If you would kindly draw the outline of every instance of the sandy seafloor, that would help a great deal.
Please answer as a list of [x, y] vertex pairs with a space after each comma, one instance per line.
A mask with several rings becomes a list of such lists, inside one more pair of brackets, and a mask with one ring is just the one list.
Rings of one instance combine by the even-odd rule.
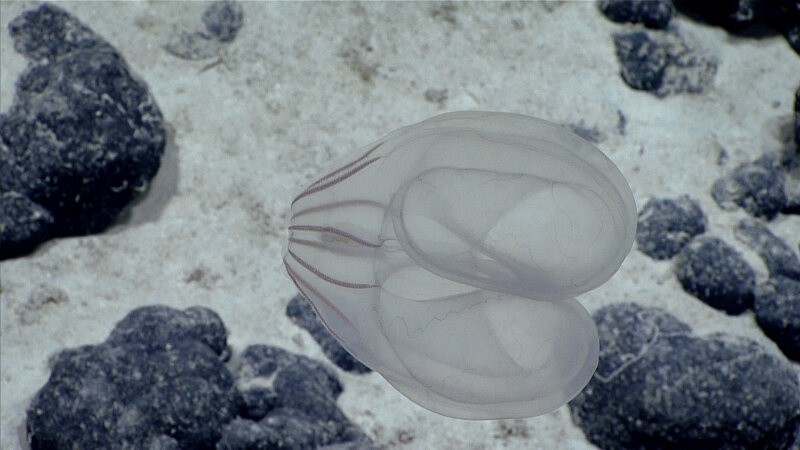
[[[244, 3], [245, 25], [234, 42], [224, 47], [215, 66], [202, 70], [214, 60], [186, 61], [168, 54], [163, 47], [175, 31], [202, 29], [201, 15], [207, 3], [143, 2], [59, 4], [119, 50], [135, 73], [147, 83], [171, 129], [167, 153], [152, 191], [127, 222], [103, 234], [49, 242], [29, 256], [2, 262], [0, 447], [4, 450], [21, 447], [26, 406], [49, 375], [48, 358], [63, 348], [102, 342], [117, 321], [135, 307], [158, 303], [180, 308], [201, 304], [219, 312], [229, 330], [229, 343], [236, 352], [253, 343], [269, 343], [325, 361], [317, 343], [283, 314], [286, 304], [297, 292], [280, 265], [286, 215], [291, 198], [332, 158], [370, 142], [392, 130], [446, 111], [479, 109], [518, 112], [598, 130], [603, 137], [598, 145], [619, 167], [632, 187], [639, 209], [650, 196], [675, 197], [686, 193], [697, 199], [710, 220], [707, 233], [722, 237], [745, 253], [763, 280], [767, 272], [762, 263], [732, 236], [732, 227], [746, 213], [721, 211], [709, 194], [712, 182], [738, 164], [785, 146], [792, 120], [792, 98], [800, 80], [800, 59], [780, 35], [749, 38], [733, 37], [721, 29], [678, 16], [671, 24], [720, 60], [713, 87], [701, 95], [678, 95], [661, 99], [628, 87], [621, 79], [611, 34], [638, 27], [610, 22], [589, 2], [561, 2], [456, 4], [454, 9], [431, 3]], [[474, 422], [449, 419], [420, 408], [400, 395], [377, 373], [357, 377], [336, 369], [346, 388], [338, 404], [380, 447], [413, 449], [594, 449], [571, 420], [566, 406], [546, 416], [528, 419]], [[731, 318], [682, 292], [668, 262], [656, 262], [634, 249], [612, 280], [578, 299], [592, 312], [609, 303], [627, 301], [664, 308], [700, 333], [725, 332], [753, 339], [781, 358], [780, 350], [757, 328], [752, 312]], [[27, 62], [13, 51], [6, 24], [17, 15], [39, 3], [0, 3], [2, 34], [0, 41], [0, 105], [5, 112], [12, 102], [14, 81]], [[37, 285], [63, 290], [68, 300], [30, 312], [28, 301]], [[800, 216], [778, 216], [769, 227], [796, 249], [800, 235]], [[440, 104], [425, 99], [426, 89], [447, 90], [449, 99]], [[627, 117], [626, 135], [617, 132], [618, 109]], [[724, 164], [717, 164], [723, 149], [729, 155]]]

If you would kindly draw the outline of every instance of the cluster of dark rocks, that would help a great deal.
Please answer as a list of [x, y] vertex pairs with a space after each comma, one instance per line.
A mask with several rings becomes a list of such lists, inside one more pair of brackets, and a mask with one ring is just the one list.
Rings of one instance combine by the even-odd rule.
[[[335, 404], [343, 389], [334, 369], [320, 362], [268, 345], [251, 345], [233, 359], [227, 344], [227, 330], [217, 313], [197, 306], [181, 311], [163, 306], [148, 306], [132, 311], [118, 323], [104, 343], [61, 351], [51, 362], [52, 372], [46, 384], [37, 392], [27, 412], [27, 438], [31, 449], [116, 448], [179, 449], [309, 449], [348, 450], [375, 448], [368, 437]], [[159, 168], [166, 138], [164, 119], [145, 84], [134, 76], [120, 54], [103, 39], [59, 7], [47, 3], [14, 19], [8, 27], [17, 51], [29, 59], [29, 65], [17, 81], [14, 102], [0, 120], [0, 259], [23, 256], [53, 237], [82, 235], [100, 232], [112, 225], [131, 203], [145, 191]], [[330, 358], [344, 370], [365, 373], [370, 371], [349, 355], [314, 317], [310, 306], [298, 298], [291, 302], [286, 314], [310, 332]], [[212, 2], [202, 17], [206, 27], [202, 39], [230, 43], [243, 23], [241, 6], [233, 1]]]
[[117, 324], [104, 343], [61, 351], [53, 360], [50, 378], [33, 399], [27, 414], [27, 436], [32, 449], [113, 448], [246, 450], [250, 449], [370, 449], [375, 448], [362, 430], [351, 422], [337, 406], [336, 399], [344, 391], [335, 370], [320, 362], [270, 345], [251, 345], [235, 356], [228, 350], [226, 326], [216, 313], [206, 308], [192, 307], [182, 311], [164, 306], [148, 306], [133, 310]]
[[[618, 360], [610, 368], [615, 377], [601, 375], [592, 381], [573, 408], [573, 415], [591, 440], [602, 448], [794, 448], [800, 441], [800, 416], [797, 410], [797, 374], [787, 363], [769, 355], [755, 342], [731, 344], [728, 336], [697, 337], [683, 324], [663, 328], [655, 323], [664, 320], [674, 324], [676, 320], [663, 311], [651, 310], [642, 311], [633, 306], [616, 305], [613, 314], [636, 310], [636, 319], [657, 317], [644, 328], [638, 328], [644, 335], [638, 338], [640, 348], [616, 354], [612, 349], [619, 345], [621, 334], [632, 332], [618, 323], [608, 322], [616, 343], [603, 347], [601, 325], [601, 370], [609, 353]], [[640, 210], [636, 240], [638, 250], [656, 260], [672, 260], [674, 273], [685, 291], [709, 306], [734, 316], [752, 309], [757, 324], [789, 359], [800, 362], [800, 259], [798, 252], [770, 229], [776, 217], [783, 215], [786, 220], [797, 220], [797, 191], [788, 187], [799, 157], [796, 149], [789, 148], [780, 155], [766, 155], [751, 163], [743, 163], [713, 183], [710, 193], [721, 210], [740, 208], [748, 214], [732, 229], [736, 243], [706, 233], [707, 219], [699, 203], [689, 197], [650, 199]], [[602, 424], [587, 417], [589, 405], [606, 405], [611, 401], [611, 423]], [[661, 376], [671, 370], [670, 364], [691, 375], [682, 377], [675, 373], [687, 391], [675, 398], [673, 382]], [[762, 262], [768, 273], [766, 280], [759, 280], [753, 266], [739, 249], [749, 251]], [[658, 403], [640, 402], [622, 396], [625, 392], [660, 396]], [[776, 403], [754, 404], [749, 401], [736, 406], [734, 398], [774, 399]], [[679, 358], [700, 351], [704, 358], [688, 365]], [[642, 377], [642, 366], [652, 364], [648, 377]], [[598, 315], [599, 327], [610, 311], [601, 311]], [[742, 358], [733, 363], [726, 355], [738, 354]], [[669, 358], [660, 353], [671, 345]], [[635, 360], [628, 369], [623, 358]], [[630, 391], [630, 385], [641, 386], [641, 391]], [[664, 390], [669, 390], [667, 406], [664, 402]], [[659, 417], [659, 427], [648, 420]], [[762, 389], [770, 392], [746, 392], [750, 389]], [[630, 422], [632, 417], [638, 418], [638, 427]], [[618, 430], [620, 434], [610, 435], [608, 429]], [[779, 395], [771, 389], [783, 389]]]
[[[591, 442], [603, 449], [681, 448], [774, 449], [796, 448], [800, 440], [800, 392], [797, 373], [787, 360], [770, 354], [760, 344], [725, 334], [697, 336], [690, 327], [663, 310], [624, 302], [603, 308], [594, 315], [599, 332], [601, 353], [597, 372], [584, 391], [569, 404], [572, 417]], [[748, 210], [753, 216], [741, 220], [734, 230], [734, 237], [761, 258], [770, 273], [767, 281], [757, 282], [755, 270], [734, 246], [723, 239], [706, 234], [707, 219], [698, 203], [686, 195], [678, 198], [652, 198], [640, 210], [636, 241], [638, 250], [656, 260], [672, 260], [674, 273], [685, 291], [712, 307], [733, 315], [753, 309], [757, 324], [790, 360], [800, 361], [800, 263], [797, 252], [771, 231], [765, 219], [772, 207], [770, 202], [750, 202], [766, 206]], [[757, 198], [764, 190], [755, 190], [746, 195]]]
[[670, 26], [671, 19], [679, 12], [693, 18], [723, 27], [730, 32], [742, 36], [758, 37], [764, 34], [764, 29], [783, 34], [792, 48], [800, 55], [800, 2], [793, 0], [782, 1], [764, 0], [720, 0], [716, 1], [668, 0], [600, 0], [598, 4], [600, 11], [610, 20], [620, 23], [640, 24], [644, 27], [614, 34], [614, 39], [622, 80], [632, 88], [649, 92], [660, 97], [683, 93], [702, 93], [712, 84], [719, 64], [717, 58], [702, 49], [702, 45], [681, 34], [679, 28]]
[[[53, 357], [51, 377], [35, 396], [27, 412], [27, 437], [32, 449], [84, 448], [213, 449], [371, 449], [373, 443], [336, 405], [343, 388], [334, 367], [271, 345], [251, 345], [235, 356], [227, 346], [227, 329], [216, 312], [197, 306], [181, 311], [163, 306], [148, 306], [131, 311], [101, 344], [66, 350]], [[29, 59], [29, 66], [19, 78], [14, 103], [0, 120], [0, 260], [25, 255], [50, 238], [99, 232], [108, 227], [148, 185], [157, 171], [165, 143], [164, 119], [144, 83], [134, 77], [121, 55], [103, 39], [58, 7], [45, 4], [14, 19], [9, 28], [16, 50]], [[655, 448], [708, 449], [789, 448], [800, 443], [800, 395], [796, 372], [786, 360], [770, 353], [754, 342], [725, 335], [698, 336], [689, 326], [662, 310], [624, 302], [603, 308], [594, 315], [602, 344], [598, 371], [585, 390], [568, 405], [573, 419], [590, 441], [602, 449]], [[737, 223], [734, 237], [763, 261], [770, 278], [759, 283], [755, 271], [733, 244], [707, 233], [707, 217], [698, 203], [689, 197], [650, 199], [639, 213], [637, 249], [655, 260], [672, 260], [675, 275], [685, 291], [712, 307], [733, 315], [753, 309], [757, 323], [790, 360], [800, 361], [800, 260], [796, 251], [770, 229], [775, 217], [800, 213], [800, 191], [789, 174], [798, 167], [796, 150], [743, 163], [711, 185], [711, 195], [723, 211], [740, 207], [751, 216]], [[703, 92], [713, 81], [719, 62], [668, 25], [677, 12], [691, 15], [741, 33], [760, 23], [783, 33], [796, 51], [800, 52], [800, 6], [795, 1], [727, 0], [717, 2], [602, 0], [598, 7], [611, 21], [643, 24], [644, 28], [613, 36], [623, 80], [631, 87], [661, 96]], [[164, 48], [172, 54], [189, 60], [218, 57], [223, 45], [233, 40], [244, 22], [240, 4], [223, 1], [212, 3], [202, 16], [205, 31], [181, 32]], [[332, 365], [356, 375], [371, 371], [347, 353], [322, 325], [307, 302], [296, 296], [287, 306], [286, 315], [315, 339]], [[795, 142], [800, 148], [800, 87], [795, 97]]]
[[757, 283], [756, 271], [736, 247], [722, 238], [705, 234], [707, 218], [698, 203], [686, 195], [677, 199], [663, 198], [651, 198], [640, 211], [636, 240], [638, 249], [653, 259], [666, 260], [674, 257], [674, 272], [684, 290], [714, 308], [735, 315], [753, 309], [758, 324], [788, 357], [797, 360], [800, 353], [800, 258], [797, 251], [770, 230], [770, 220], [782, 212], [791, 220], [797, 217], [797, 199], [786, 195], [784, 181], [789, 177], [780, 164], [764, 164], [765, 160], [775, 162], [777, 157], [761, 157], [756, 163], [746, 163], [739, 166], [731, 173], [713, 183], [712, 195], [722, 210], [737, 205], [753, 216], [741, 219], [735, 226], [733, 233], [737, 241], [760, 258], [768, 272], [768, 279]]
[[[710, 194], [723, 212], [741, 208], [748, 214], [733, 230], [737, 245], [707, 232], [707, 217], [699, 203], [688, 196], [650, 199], [639, 212], [636, 242], [638, 250], [656, 261], [672, 261], [673, 272], [686, 292], [714, 308], [735, 316], [751, 309], [763, 334], [774, 341], [787, 358], [774, 355], [755, 342], [725, 334], [697, 336], [689, 326], [663, 310], [630, 303], [612, 304], [594, 314], [600, 338], [601, 353], [597, 372], [584, 391], [569, 403], [572, 418], [592, 443], [603, 449], [647, 449], [652, 448], [697, 449], [782, 449], [800, 446], [800, 394], [798, 374], [787, 359], [800, 362], [800, 260], [799, 253], [771, 230], [777, 216], [796, 221], [800, 210], [800, 180], [795, 179], [800, 162], [800, 87], [794, 99], [794, 138], [789, 147], [740, 165], [710, 185]], [[725, 0], [714, 2], [672, 2], [668, 0], [601, 0], [598, 8], [612, 21], [644, 25], [613, 36], [624, 82], [634, 89], [646, 91], [660, 97], [681, 93], [701, 93], [712, 83], [718, 62], [668, 24], [678, 12], [721, 26], [743, 36], [751, 27], [766, 26], [784, 34], [794, 49], [800, 54], [800, 3], [795, 1]], [[760, 280], [741, 248], [760, 258], [768, 272], [768, 279]]]

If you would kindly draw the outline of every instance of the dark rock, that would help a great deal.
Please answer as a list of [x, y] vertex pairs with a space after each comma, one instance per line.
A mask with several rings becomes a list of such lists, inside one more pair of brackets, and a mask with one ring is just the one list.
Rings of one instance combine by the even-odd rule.
[[721, 26], [730, 31], [739, 31], [756, 24], [764, 24], [773, 23], [787, 15], [795, 17], [792, 12], [794, 0], [783, 1], [765, 0], [719, 0], [711, 2], [700, 2], [689, 0], [677, 0], [676, 5], [679, 9], [690, 13], [710, 23]]
[[191, 307], [182, 311], [160, 305], [152, 305], [138, 308], [127, 314], [114, 328], [105, 342], [110, 345], [120, 345], [124, 343], [139, 343], [149, 348], [157, 349], [175, 340], [196, 340], [207, 346], [222, 360], [227, 360], [230, 352], [227, 346], [227, 332], [221, 318], [212, 310], [201, 307]]
[[784, 353], [791, 359], [800, 362], [800, 281], [778, 276], [771, 278], [765, 283], [760, 285], [756, 288], [754, 307], [757, 323], [768, 337], [773, 340]]
[[758, 253], [764, 262], [772, 276], [783, 276], [800, 281], [800, 259], [795, 251], [781, 239], [772, 233], [766, 225], [759, 220], [746, 218], [740, 221], [734, 230], [736, 238]]
[[[321, 363], [300, 355], [296, 355], [278, 348], [264, 345], [251, 345], [241, 355], [240, 379], [247, 381], [256, 378], [272, 378], [272, 387], [277, 397], [275, 404], [279, 407], [291, 407], [313, 416], [326, 418], [340, 415], [334, 401], [342, 393], [342, 387], [335, 373], [330, 369]], [[299, 392], [304, 392], [303, 396], [295, 395]]]
[[282, 447], [281, 435], [272, 428], [263, 426], [252, 420], [238, 418], [225, 426], [224, 433], [217, 445], [217, 450], [270, 450], [282, 448], [292, 448], [288, 446], [299, 444], [298, 440], [286, 442], [287, 446]]
[[731, 314], [738, 314], [752, 306], [755, 286], [755, 272], [736, 250], [719, 238], [701, 236], [689, 243], [679, 254], [675, 261], [674, 269], [677, 277], [685, 291], [711, 306]]
[[340, 444], [323, 445], [315, 450], [379, 450], [383, 447], [378, 447], [373, 444], [369, 441], [353, 441]]
[[[800, 56], [800, 20], [795, 20], [794, 22], [786, 20], [786, 24], [782, 27], [783, 33], [788, 43], [793, 50]], [[797, 16], [800, 17], [800, 6], [797, 9], [798, 13]], [[795, 4], [800, 5], [800, 1]]]
[[671, 0], [601, 0], [598, 5], [602, 13], [611, 20], [620, 23], [643, 23], [647, 28], [660, 29], [665, 29], [675, 12], [674, 7]]
[[[31, 208], [19, 210], [26, 215], [32, 210], [45, 211], [52, 217], [52, 230], [40, 237], [80, 235], [101, 231], [110, 225], [133, 198], [145, 190], [158, 169], [165, 144], [165, 133], [161, 113], [143, 83], [134, 78], [122, 57], [106, 42], [64, 11], [48, 3], [24, 13], [10, 23], [9, 31], [15, 42], [15, 48], [32, 60], [17, 81], [14, 101], [7, 114], [0, 115], [0, 194], [11, 193], [28, 198]], [[11, 244], [0, 246], [0, 259], [7, 258], [6, 248], [30, 248], [31, 241], [16, 242], [10, 240], [17, 235], [26, 240], [32, 232], [2, 227], [0, 241]], [[24, 217], [9, 219], [7, 223], [29, 225]]]
[[697, 2], [689, 0], [677, 0], [676, 3], [679, 9], [688, 11], [710, 23], [721, 26], [733, 31], [740, 30], [763, 20], [768, 12], [768, 2], [757, 0], [719, 0], [712, 2]]
[[216, 450], [266, 450], [299, 449], [318, 450], [323, 449], [334, 450], [338, 449], [369, 450], [377, 449], [367, 438], [356, 433], [352, 436], [346, 436], [347, 441], [328, 444], [319, 444], [331, 441], [331, 436], [337, 432], [335, 424], [327, 423], [318, 423], [296, 411], [283, 409], [275, 411], [274, 415], [259, 422], [243, 419], [237, 419], [225, 427], [225, 433]]
[[[785, 205], [780, 212], [787, 215], [800, 215], [800, 144], [795, 148], [787, 147], [780, 153], [779, 169], [785, 173], [784, 191], [786, 195], [787, 200]], [[800, 112], [797, 119], [798, 131], [800, 133]]]
[[32, 449], [69, 449], [80, 448], [103, 449], [131, 448], [164, 449], [238, 449], [317, 448], [329, 445], [345, 448], [374, 448], [370, 440], [335, 404], [342, 387], [335, 372], [320, 362], [273, 347], [262, 345], [249, 346], [241, 355], [237, 381], [223, 364], [228, 355], [225, 327], [217, 314], [205, 308], [195, 307], [180, 311], [163, 306], [150, 306], [131, 311], [114, 329], [103, 344], [64, 351], [57, 356], [50, 379], [36, 395], [28, 411], [27, 427]]
[[639, 213], [636, 236], [637, 248], [650, 257], [659, 260], [669, 259], [679, 252], [694, 237], [705, 232], [706, 218], [699, 205], [685, 194], [677, 199], [650, 199]]
[[[798, 147], [798, 152], [800, 152], [800, 88], [799, 86], [795, 94], [794, 109], [794, 133], [795, 141]], [[798, 38], [800, 41], [800, 30], [798, 30]], [[800, 28], [800, 25], [797, 27]], [[800, 50], [797, 52], [800, 53]]]
[[314, 339], [321, 347], [325, 355], [335, 364], [343, 370], [350, 372], [361, 373], [371, 372], [371, 370], [356, 359], [345, 349], [327, 329], [317, 316], [309, 302], [300, 296], [295, 296], [288, 304], [286, 310], [286, 314], [294, 323], [308, 331]]
[[181, 450], [178, 441], [173, 438], [169, 436], [163, 435], [153, 436], [145, 440], [145, 444], [143, 448], [150, 450]]
[[[27, 197], [15, 192], [5, 192], [0, 195], [0, 250], [0, 259], [10, 258], [23, 255], [31, 251], [39, 244], [53, 237], [53, 230], [54, 218], [45, 208], [33, 202]], [[3, 164], [4, 160], [0, 154], [0, 163]], [[0, 148], [0, 153], [4, 153], [5, 148]]]
[[792, 48], [800, 55], [800, 1], [796, 0], [722, 0], [712, 1], [676, 0], [676, 5], [679, 10], [709, 23], [721, 26], [739, 36], [759, 37], [766, 33], [758, 28], [770, 28], [784, 35]]
[[650, 38], [645, 32], [638, 31], [633, 33], [619, 34], [614, 36], [617, 56], [621, 65], [621, 73], [624, 80], [629, 86], [637, 90], [656, 91], [664, 84], [664, 76], [668, 62], [667, 52], [665, 48]]
[[[283, 368], [274, 378], [273, 387], [277, 395], [279, 406], [288, 407], [313, 417], [324, 420], [345, 420], [344, 416], [335, 404], [335, 400], [341, 393], [343, 389], [338, 378], [333, 371], [321, 363], [307, 358], [297, 358], [295, 362]], [[302, 397], [296, 394], [302, 392]]]
[[787, 199], [787, 205], [783, 208], [782, 213], [787, 214], [800, 215], [800, 177], [796, 178], [787, 177], [786, 189]]
[[27, 11], [10, 22], [8, 26], [10, 36], [14, 39], [14, 50], [32, 60], [41, 61], [53, 60], [83, 50], [113, 50], [113, 47], [87, 27], [58, 7], [48, 4], [44, 4], [37, 9]]
[[270, 378], [277, 370], [287, 366], [295, 361], [296, 355], [280, 348], [267, 345], [250, 345], [240, 354], [241, 365], [239, 378], [244, 379], [250, 379], [255, 377]]
[[621, 77], [633, 89], [648, 91], [660, 97], [682, 93], [700, 93], [713, 83], [717, 68], [716, 59], [693, 48], [679, 35], [672, 33], [659, 33], [640, 31], [616, 34], [614, 38], [617, 56], [621, 66]]
[[370, 441], [350, 441], [352, 442], [334, 444], [323, 446], [316, 449], [317, 450], [380, 450], [381, 447], [377, 447]]
[[241, 411], [241, 416], [248, 419], [258, 420], [266, 416], [269, 412], [277, 407], [277, 394], [270, 388], [256, 386], [248, 389], [242, 390], [241, 392], [243, 400], [243, 407]]
[[235, 1], [225, 0], [213, 2], [204, 12], [202, 18], [208, 32], [223, 42], [233, 41], [243, 24], [243, 11], [241, 5]]
[[[197, 320], [193, 326], [191, 317], [215, 317], [213, 312], [199, 308], [168, 314], [163, 306], [133, 312], [121, 323], [125, 329], [111, 332], [113, 337], [102, 344], [63, 351], [57, 356], [49, 381], [36, 395], [27, 413], [27, 430], [32, 449], [115, 448], [149, 448], [150, 444], [168, 448], [212, 449], [221, 435], [223, 425], [233, 419], [240, 403], [232, 375], [224, 366], [217, 352], [202, 341], [207, 334], [207, 320]], [[161, 327], [152, 325], [156, 317], [163, 317], [169, 322]], [[141, 333], [135, 333], [136, 324], [142, 324]], [[167, 330], [171, 323], [176, 330]]]
[[256, 412], [251, 419], [237, 419], [226, 426], [223, 436], [217, 446], [218, 450], [249, 449], [312, 449], [338, 444], [357, 445], [353, 448], [372, 448], [371, 442], [358, 427], [352, 424], [336, 405], [336, 398], [342, 393], [342, 387], [335, 373], [319, 362], [275, 347], [257, 345], [246, 348], [241, 357], [240, 382], [251, 383], [257, 379], [271, 379], [271, 387], [264, 387], [265, 381], [260, 384], [258, 390], [250, 392], [250, 405], [260, 405], [250, 410]]
[[601, 352], [597, 372], [582, 393], [569, 403], [572, 418], [592, 443], [602, 449], [771, 449], [788, 448], [800, 423], [800, 391], [797, 387], [797, 374], [788, 363], [775, 357], [753, 342], [724, 335], [714, 335], [704, 338], [694, 335], [688, 326], [663, 310], [631, 304], [618, 304], [602, 308], [594, 316], [598, 328]]
[[733, 172], [715, 181], [712, 187], [712, 197], [722, 209], [728, 210], [735, 209], [736, 204], [753, 216], [771, 219], [787, 205], [787, 197], [784, 189], [785, 181], [785, 175], [780, 168], [777, 158], [773, 155], [767, 155], [753, 162], [745, 162], [736, 167]]
[[204, 11], [202, 18], [207, 31], [178, 31], [173, 34], [164, 48], [169, 53], [180, 58], [190, 60], [198, 60], [219, 57], [222, 47], [222, 43], [233, 41], [243, 22], [243, 12], [239, 3], [227, 0], [215, 1]]

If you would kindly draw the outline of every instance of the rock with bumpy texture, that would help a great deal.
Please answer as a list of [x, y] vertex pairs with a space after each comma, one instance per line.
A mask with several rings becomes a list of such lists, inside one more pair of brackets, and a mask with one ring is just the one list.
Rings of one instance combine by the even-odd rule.
[[[29, 65], [17, 81], [14, 101], [7, 114], [0, 115], [0, 193], [23, 197], [30, 206], [24, 209], [3, 207], [3, 212], [16, 215], [0, 215], [0, 260], [29, 251], [44, 240], [59, 236], [82, 235], [101, 231], [113, 223], [121, 211], [139, 194], [145, 190], [158, 169], [165, 144], [165, 132], [162, 115], [144, 83], [134, 77], [121, 55], [107, 42], [60, 8], [45, 4], [16, 18], [8, 25], [15, 49], [29, 59]], [[52, 224], [27, 220], [37, 210], [52, 217]]]
[[719, 334], [703, 337], [695, 335], [687, 325], [663, 310], [628, 303], [606, 306], [595, 314], [602, 349], [597, 372], [584, 391], [569, 404], [572, 418], [592, 443], [603, 450], [642, 449], [772, 449], [789, 448], [800, 423], [800, 391], [797, 386], [797, 373], [787, 361], [773, 355], [754, 342]]
[[216, 441], [221, 437], [223, 425], [234, 419], [240, 403], [233, 376], [224, 366], [225, 330], [218, 315], [204, 308], [191, 308], [181, 312], [161, 305], [136, 309], [122, 320], [104, 343], [63, 351], [56, 358], [49, 380], [37, 393], [27, 412], [27, 430], [32, 449], [74, 449], [150, 448], [157, 444], [169, 448], [213, 449]]

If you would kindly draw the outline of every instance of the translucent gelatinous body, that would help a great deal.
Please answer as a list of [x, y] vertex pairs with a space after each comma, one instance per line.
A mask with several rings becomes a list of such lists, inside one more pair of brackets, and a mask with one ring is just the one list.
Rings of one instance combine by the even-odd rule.
[[632, 246], [636, 224], [636, 210], [631, 190], [618, 169], [597, 148], [563, 128], [539, 119], [515, 114], [484, 112], [447, 113], [397, 130], [339, 162], [296, 197], [292, 204], [288, 243], [284, 257], [287, 272], [333, 334], [356, 358], [380, 373], [405, 396], [432, 411], [457, 418], [486, 419], [528, 417], [548, 413], [565, 404], [585, 386], [597, 366], [598, 338], [591, 316], [573, 297], [601, 285], [615, 273]]

